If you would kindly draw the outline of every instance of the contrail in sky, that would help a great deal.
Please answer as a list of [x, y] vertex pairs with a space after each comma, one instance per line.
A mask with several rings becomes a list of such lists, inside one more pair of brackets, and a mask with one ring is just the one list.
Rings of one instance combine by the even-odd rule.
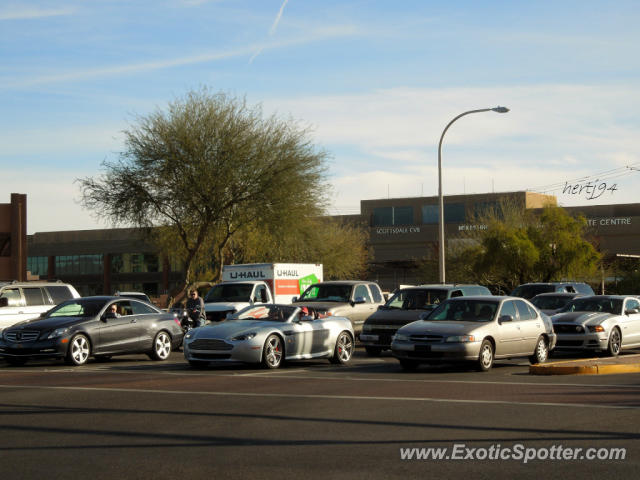
[[269, 34], [271, 37], [275, 32], [276, 30], [283, 13], [283, 11], [285, 7], [288, 2], [288, 0], [284, 0], [284, 1], [281, 6], [277, 16], [273, 23], [273, 24], [270, 29]]
[[[284, 0], [276, 17], [268, 33], [270, 37], [274, 35], [275, 32], [283, 14], [284, 9], [288, 2], [288, 0]], [[261, 53], [264, 47], [262, 46], [258, 48], [258, 49], [249, 60], [250, 65], [256, 57]]]

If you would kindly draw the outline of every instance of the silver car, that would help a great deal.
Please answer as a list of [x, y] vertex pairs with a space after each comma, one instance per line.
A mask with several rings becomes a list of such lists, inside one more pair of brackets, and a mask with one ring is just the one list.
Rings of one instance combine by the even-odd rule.
[[211, 324], [191, 330], [185, 336], [183, 346], [185, 358], [191, 366], [198, 367], [205, 366], [211, 361], [257, 363], [272, 369], [280, 367], [285, 360], [327, 358], [333, 363], [343, 364], [349, 362], [354, 350], [354, 332], [348, 318], [333, 316], [320, 317], [316, 312], [305, 307], [274, 304], [261, 304], [247, 307], [218, 324]]
[[552, 316], [553, 325], [558, 338], [558, 348], [566, 350], [582, 350], [603, 351], [612, 356], [616, 356], [624, 349], [640, 346], [640, 300], [634, 296], [610, 296], [597, 295], [586, 297], [582, 297], [574, 299], [556, 314]]
[[427, 318], [408, 324], [398, 330], [391, 344], [392, 353], [400, 362], [402, 368], [408, 370], [416, 368], [420, 363], [445, 363], [457, 361], [473, 362], [480, 371], [488, 371], [492, 366], [495, 359], [526, 357], [533, 363], [545, 362], [556, 341], [550, 318], [537, 310], [525, 299], [510, 297], [487, 296], [456, 297], [447, 300], [429, 314]]

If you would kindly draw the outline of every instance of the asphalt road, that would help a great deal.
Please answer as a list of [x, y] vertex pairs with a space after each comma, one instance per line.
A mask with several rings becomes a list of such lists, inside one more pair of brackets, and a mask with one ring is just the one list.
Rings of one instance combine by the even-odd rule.
[[[554, 477], [573, 478], [637, 477], [640, 465], [640, 374], [544, 377], [530, 376], [526, 362], [498, 362], [488, 374], [451, 367], [426, 367], [410, 373], [402, 372], [393, 357], [368, 358], [358, 349], [351, 366], [337, 368], [325, 360], [290, 364], [276, 372], [241, 366], [216, 366], [201, 370], [190, 369], [178, 351], [166, 362], [153, 362], [142, 356], [130, 356], [73, 368], [57, 362], [38, 362], [15, 368], [0, 362], [0, 471], [3, 479], [53, 479], [86, 476], [91, 479], [170, 478], [376, 478], [507, 478]], [[604, 456], [610, 448], [626, 448], [624, 460], [582, 459], [587, 453]], [[416, 454], [440, 454], [450, 459], [414, 459]], [[413, 460], [401, 460], [402, 455], [414, 455]]]

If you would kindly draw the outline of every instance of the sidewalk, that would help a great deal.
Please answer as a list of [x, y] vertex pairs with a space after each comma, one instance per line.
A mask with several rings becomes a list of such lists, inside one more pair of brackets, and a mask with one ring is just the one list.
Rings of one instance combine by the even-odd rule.
[[640, 354], [632, 354], [626, 355], [622, 354], [617, 357], [603, 357], [573, 360], [560, 360], [543, 364], [530, 365], [529, 369], [529, 373], [533, 375], [584, 375], [607, 374], [634, 373], [640, 373]]

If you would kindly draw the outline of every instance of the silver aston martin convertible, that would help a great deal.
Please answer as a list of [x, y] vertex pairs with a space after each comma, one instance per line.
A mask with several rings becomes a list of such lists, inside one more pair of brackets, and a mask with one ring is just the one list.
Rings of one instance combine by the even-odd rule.
[[350, 360], [354, 350], [354, 334], [351, 323], [348, 318], [333, 316], [320, 317], [311, 309], [289, 305], [271, 304], [262, 304], [247, 307], [217, 324], [212, 324], [191, 330], [185, 336], [183, 346], [185, 358], [191, 366], [199, 367], [204, 366], [213, 361], [232, 362], [261, 363], [267, 368], [278, 368], [286, 360], [328, 358], [332, 363], [344, 364]]

